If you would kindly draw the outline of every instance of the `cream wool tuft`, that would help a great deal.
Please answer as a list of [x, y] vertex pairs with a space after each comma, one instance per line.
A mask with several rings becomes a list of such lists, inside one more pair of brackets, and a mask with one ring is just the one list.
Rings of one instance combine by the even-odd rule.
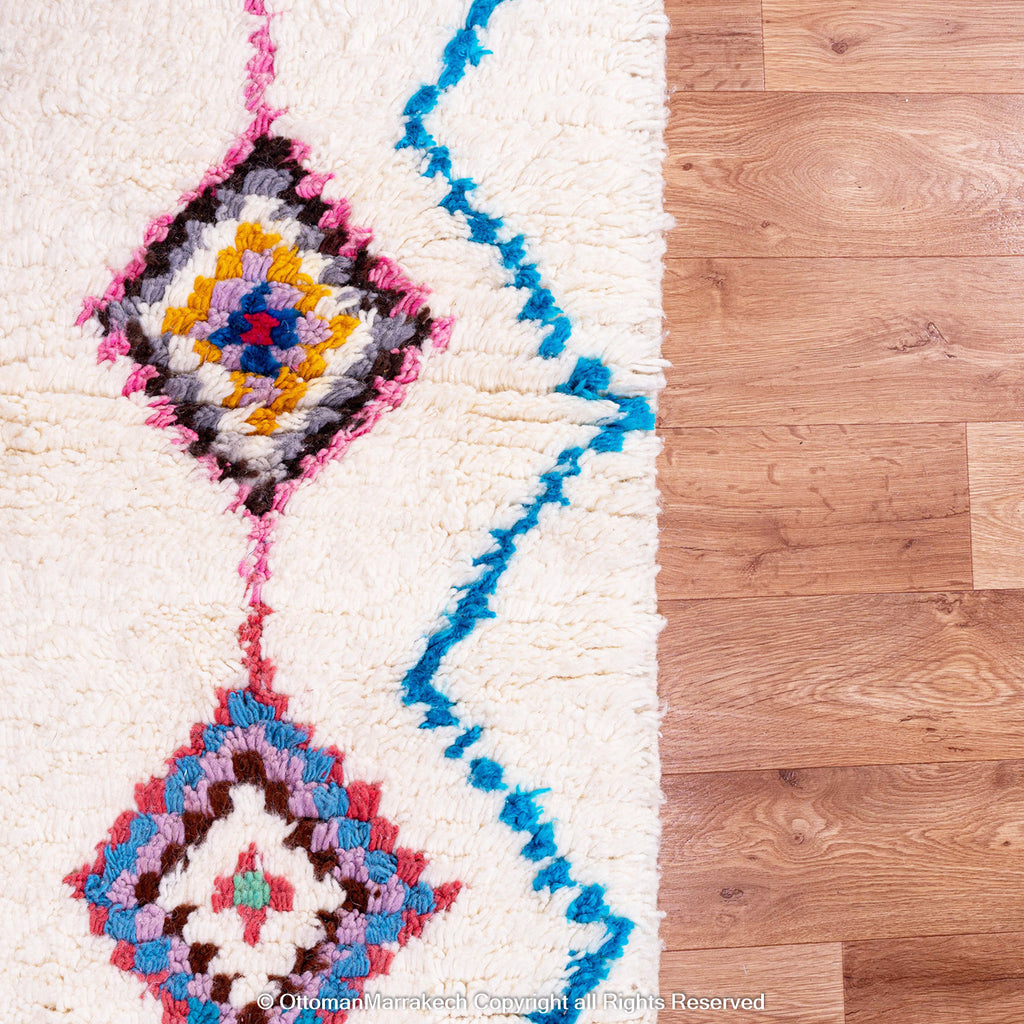
[[383, 0], [182, 0], [172, 5], [27, 1], [0, 11], [4, 251], [0, 319], [3, 593], [0, 610], [5, 769], [0, 791], [0, 966], [16, 1020], [116, 1024], [400, 1024], [653, 1021], [658, 981], [658, 825], [655, 407], [660, 384], [665, 17], [659, 0]]

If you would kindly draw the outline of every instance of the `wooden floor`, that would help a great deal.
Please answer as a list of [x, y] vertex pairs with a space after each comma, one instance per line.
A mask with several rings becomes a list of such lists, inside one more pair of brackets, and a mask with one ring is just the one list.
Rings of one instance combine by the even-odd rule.
[[662, 403], [662, 678], [664, 700], [663, 995], [756, 997], [765, 992], [764, 1011], [665, 1011], [663, 1021], [795, 1024], [1022, 1024], [1024, 1020], [1024, 0], [669, 0], [671, 113], [666, 195], [674, 218], [666, 271], [670, 384]]

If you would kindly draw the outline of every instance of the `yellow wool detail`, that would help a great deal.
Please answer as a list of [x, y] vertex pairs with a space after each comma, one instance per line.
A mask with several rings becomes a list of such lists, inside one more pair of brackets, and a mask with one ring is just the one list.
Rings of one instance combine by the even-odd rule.
[[295, 308], [304, 314], [315, 312], [315, 308], [321, 299], [330, 295], [330, 290], [327, 286], [315, 284], [304, 274], [299, 276], [310, 283], [296, 283], [296, 287], [303, 291], [304, 297], [295, 303]]
[[195, 280], [192, 293], [188, 300], [188, 307], [201, 313], [203, 320], [207, 318], [212, 300], [214, 288], [217, 282], [213, 279], [199, 276]]
[[219, 362], [222, 354], [221, 350], [216, 346], [204, 339], [196, 339], [193, 345], [193, 351], [200, 357], [203, 362]]
[[307, 381], [322, 376], [326, 369], [326, 363], [322, 356], [315, 348], [307, 349], [307, 354], [306, 359], [302, 362], [298, 368], [298, 372], [301, 377]]
[[228, 280], [242, 277], [243, 269], [241, 254], [234, 249], [229, 248], [223, 250], [218, 254], [215, 274], [216, 280]]
[[201, 319], [205, 319], [205, 315], [195, 309], [178, 307], [168, 309], [165, 314], [160, 332], [170, 332], [174, 334], [186, 336], [196, 322]]
[[309, 286], [313, 284], [312, 280], [308, 275], [301, 273], [301, 259], [296, 248], [287, 248], [280, 246], [274, 250], [271, 265], [266, 275], [267, 280], [289, 284], [301, 288], [305, 285]]
[[181, 335], [187, 335], [196, 322], [207, 321], [212, 298], [214, 286], [218, 282], [214, 279], [198, 276], [193, 285], [193, 290], [187, 301], [187, 307], [169, 308], [166, 312], [161, 330]]
[[282, 367], [275, 382], [275, 388], [282, 393], [267, 407], [276, 414], [293, 411], [307, 390], [306, 382], [294, 371], [287, 367]]
[[359, 319], [343, 315], [332, 317], [329, 323], [331, 334], [330, 338], [316, 347], [319, 352], [329, 348], [337, 348], [346, 342], [359, 323]]
[[306, 348], [306, 358], [298, 368], [299, 375], [307, 381], [320, 377], [326, 372], [327, 366], [324, 354], [329, 350], [338, 348], [345, 343], [359, 323], [357, 319], [340, 314], [329, 321], [330, 335], [323, 341]]
[[235, 247], [239, 254], [247, 249], [257, 253], [261, 253], [277, 245], [282, 241], [280, 234], [264, 232], [260, 224], [249, 222], [239, 224], [236, 234]]
[[247, 417], [246, 422], [253, 427], [256, 434], [266, 436], [272, 434], [277, 428], [277, 423], [276, 414], [270, 408], [258, 407]]
[[234, 390], [232, 394], [223, 399], [221, 405], [227, 408], [237, 408], [242, 398], [252, 390], [244, 384], [248, 375], [239, 371], [230, 371], [230, 377], [231, 381], [234, 386]]

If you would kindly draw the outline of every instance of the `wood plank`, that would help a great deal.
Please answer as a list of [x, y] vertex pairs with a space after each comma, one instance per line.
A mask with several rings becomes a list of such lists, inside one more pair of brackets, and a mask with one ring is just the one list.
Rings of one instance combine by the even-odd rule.
[[1024, 590], [961, 593], [869, 595], [675, 602], [662, 603], [668, 624], [660, 639], [661, 695], [669, 704], [662, 728], [661, 760], [666, 773], [1024, 758], [1024, 648], [1019, 639], [1024, 616]]
[[1019, 0], [860, 0], [855, 5], [846, 0], [764, 0], [764, 56], [767, 89], [781, 91], [974, 92], [1024, 92], [1024, 23]]
[[709, 948], [1024, 930], [1024, 761], [893, 766], [665, 776], [662, 861], [663, 937], [669, 948]]
[[893, 426], [877, 425], [745, 428], [691, 428], [666, 430], [660, 477], [663, 500], [660, 589], [662, 600], [707, 597], [952, 590], [972, 588], [966, 458], [963, 425], [926, 425]]
[[[798, 945], [737, 949], [695, 950], [663, 953], [661, 965], [661, 994], [667, 1005], [657, 1018], [661, 1024], [687, 1024], [699, 1020], [725, 1019], [731, 1024], [844, 1024], [842, 949], [838, 943], [815, 945]], [[708, 1013], [706, 1017], [681, 1005], [683, 996], [707, 997], [757, 998], [764, 994], [764, 1010], [722, 1010]]]
[[930, 937], [844, 944], [846, 1024], [990, 1024], [1014, 1024], [1024, 1019], [1024, 959], [1021, 955], [1024, 933]]
[[973, 558], [976, 586], [988, 588], [1014, 588], [1024, 585], [1024, 507], [1021, 503], [1021, 495], [1024, 490], [1024, 460], [1020, 457], [1024, 440], [1024, 423], [994, 423], [990, 424], [968, 424], [967, 431], [970, 485]]
[[667, 245], [670, 257], [815, 256], [943, 256], [1016, 255], [1024, 253], [1024, 102], [1023, 96], [831, 94], [677, 93], [667, 130], [666, 202], [677, 223]]
[[949, 422], [1018, 419], [1024, 398], [1024, 308], [1024, 258], [921, 259], [780, 259], [671, 260], [666, 267], [666, 308], [670, 329], [665, 355], [672, 363], [659, 417], [666, 426], [792, 423]]
[[762, 90], [764, 86], [762, 50], [761, 0], [668, 0], [665, 7], [671, 23], [667, 44], [667, 71], [670, 87], [680, 90]]

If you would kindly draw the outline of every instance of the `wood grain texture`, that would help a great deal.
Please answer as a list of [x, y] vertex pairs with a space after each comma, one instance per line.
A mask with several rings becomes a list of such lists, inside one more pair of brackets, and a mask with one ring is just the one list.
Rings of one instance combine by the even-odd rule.
[[971, 523], [975, 585], [988, 588], [1012, 588], [1024, 585], [1024, 460], [1024, 424], [1018, 423], [968, 424], [967, 433], [970, 469]]
[[964, 427], [931, 424], [902, 426], [820, 426], [793, 428], [692, 428], [667, 430], [660, 468], [663, 503], [660, 590], [662, 600], [682, 598], [971, 589], [972, 584]]
[[1024, 92], [1024, 23], [1019, 0], [865, 0], [853, 4], [846, 0], [764, 0], [764, 49], [766, 88], [781, 91], [831, 90], [893, 92]]
[[1024, 758], [1024, 648], [1020, 640], [1024, 611], [1024, 591], [993, 591], [914, 595], [904, 594], [668, 602], [661, 609], [668, 621], [660, 641], [661, 695], [668, 703], [661, 748], [664, 772], [687, 772]]
[[1017, 761], [947, 765], [917, 765], [666, 776], [662, 870], [663, 937], [670, 949], [706, 948], [1024, 930], [1024, 763]]
[[667, 266], [665, 301], [670, 333], [664, 354], [672, 363], [659, 417], [664, 426], [986, 421], [1020, 419], [1024, 405], [1024, 258], [940, 259], [781, 259], [672, 260]]
[[667, 45], [667, 69], [669, 80], [676, 89], [704, 91], [721, 90], [763, 90], [764, 74], [762, 55], [761, 0], [667, 0], [666, 10], [671, 22]]
[[851, 257], [1020, 255], [1024, 251], [1024, 96], [682, 93], [675, 96], [667, 134], [666, 202], [677, 223], [667, 243], [670, 257], [816, 256]]
[[[665, 790], [662, 903], [666, 954], [661, 989], [709, 995], [766, 992], [769, 1007], [749, 1019], [826, 1024], [1021, 1024], [1024, 1007], [1024, 645], [1024, 178], [1024, 80], [1024, 6], [1017, 0], [763, 0], [764, 49], [757, 0], [670, 0], [669, 83], [673, 92], [665, 198], [678, 226], [669, 238], [666, 293], [672, 368], [658, 417], [664, 434], [661, 605], [669, 621], [661, 641]], [[743, 1021], [742, 1015], [666, 1012], [664, 1021]]]
[[1016, 1024], [1024, 1019], [1024, 933], [945, 936], [844, 944], [846, 1024]]
[[[844, 1024], [842, 949], [838, 944], [777, 946], [757, 948], [700, 950], [669, 952], [662, 956], [661, 993], [668, 1007], [658, 1016], [659, 1024], [690, 1024], [697, 1020], [724, 1020], [732, 1024]], [[699, 1012], [671, 1007], [671, 993], [697, 996], [764, 997], [764, 1010], [719, 1011], [702, 1017]]]

